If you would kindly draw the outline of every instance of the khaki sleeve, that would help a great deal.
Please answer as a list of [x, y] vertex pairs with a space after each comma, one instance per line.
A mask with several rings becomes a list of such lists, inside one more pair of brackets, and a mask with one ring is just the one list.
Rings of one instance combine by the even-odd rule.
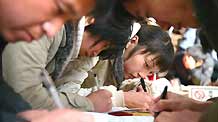
[[[52, 99], [48, 94], [46, 90], [43, 86], [42, 82], [39, 76], [40, 73], [42, 68], [45, 68], [47, 61], [48, 53], [51, 46], [52, 45], [58, 41], [61, 41], [63, 33], [61, 30], [55, 37], [50, 39], [45, 36], [38, 40], [31, 43], [23, 42], [24, 41], [20, 42], [11, 44], [9, 44], [6, 46], [2, 56], [3, 70], [3, 76], [7, 83], [28, 102], [29, 102], [32, 107], [34, 108], [38, 108], [51, 109], [55, 107], [54, 101]], [[64, 94], [60, 94], [61, 99], [65, 106], [70, 106], [66, 97]]]
[[112, 93], [112, 97], [111, 100], [112, 98], [112, 103], [113, 107], [125, 107], [124, 94], [122, 90], [117, 91], [117, 88], [115, 86], [111, 85], [109, 86], [104, 86], [100, 89], [104, 89], [107, 90]]
[[92, 72], [89, 72], [88, 76], [85, 80], [82, 85], [83, 88], [90, 88], [96, 86], [96, 84], [94, 78], [93, 73], [96, 73], [97, 76], [99, 81], [100, 86], [110, 85], [114, 85], [116, 84], [116, 80], [114, 78], [113, 74], [112, 63], [108, 60], [99, 60], [97, 64], [92, 68]]
[[78, 93], [81, 87], [81, 85], [88, 76], [88, 71], [90, 71], [96, 64], [98, 60], [98, 57], [91, 57], [93, 58], [87, 57], [80, 57], [70, 62], [64, 72], [60, 79], [59, 79], [56, 81], [55, 82], [58, 87], [58, 90], [62, 93], [66, 94], [69, 101], [73, 106], [73, 107], [88, 111], [93, 111], [94, 109], [94, 107], [92, 103], [89, 99], [84, 96], [80, 96]]

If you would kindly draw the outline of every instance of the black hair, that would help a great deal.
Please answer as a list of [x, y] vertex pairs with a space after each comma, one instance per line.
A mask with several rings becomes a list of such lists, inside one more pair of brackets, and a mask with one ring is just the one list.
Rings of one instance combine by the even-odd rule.
[[129, 35], [131, 32], [131, 31], [130, 27], [124, 30], [125, 29], [119, 29], [115, 27], [111, 26], [107, 23], [101, 24], [97, 24], [96, 23], [86, 26], [85, 31], [87, 31], [93, 36], [99, 36], [99, 39], [94, 43], [96, 44], [102, 41], [108, 41], [109, 43], [109, 47], [101, 52], [100, 51], [99, 57], [100, 55], [100, 59], [113, 59], [121, 55], [122, 55], [123, 50], [125, 47], [128, 41]]
[[160, 68], [160, 72], [164, 72], [168, 70], [173, 61], [174, 53], [173, 46], [170, 38], [167, 32], [163, 31], [160, 27], [149, 25], [144, 25], [144, 23], [141, 27], [141, 28], [137, 34], [136, 34], [139, 38], [138, 44], [132, 51], [128, 57], [128, 58], [132, 56], [137, 51], [141, 49], [146, 49], [142, 52], [144, 53], [148, 53], [149, 55], [153, 54], [157, 55], [155, 59], [156, 65]]
[[200, 40], [200, 42], [202, 46], [203, 52], [205, 53], [209, 52], [207, 53], [211, 53], [213, 49], [210, 43], [209, 42], [207, 37], [205, 33], [202, 29], [199, 29], [198, 32], [198, 36]]
[[96, 35], [100, 36], [100, 40], [97, 41], [96, 44], [97, 43], [103, 40], [108, 41], [110, 42], [110, 46], [108, 49], [104, 50], [99, 54], [101, 60], [102, 59], [113, 59], [123, 54], [123, 50], [128, 42], [131, 34], [131, 27], [133, 23], [134, 19], [134, 17], [125, 10], [122, 4], [121, 0], [116, 0], [116, 1], [109, 11], [106, 12], [105, 15], [95, 18], [95, 20], [94, 24], [92, 24], [86, 27], [85, 29], [91, 33], [92, 35]]
[[124, 0], [96, 0], [96, 4], [94, 10], [87, 15], [96, 18], [94, 19], [98, 19], [104, 17], [106, 15], [110, 14], [111, 12], [113, 13], [115, 18], [118, 19], [124, 19], [122, 20], [126, 19], [126, 17], [136, 20], [134, 19], [138, 19], [137, 18], [133, 16], [127, 11], [123, 5]]
[[117, 0], [96, 0], [95, 4], [96, 3], [94, 10], [89, 13], [89, 16], [91, 16], [95, 18], [99, 18], [107, 14], [108, 14], [109, 10], [110, 12], [111, 10], [112, 9], [115, 4], [116, 6]]
[[209, 43], [212, 47], [214, 49], [217, 51], [218, 51], [218, 40], [217, 42], [218, 37], [218, 33], [217, 29], [218, 25], [218, 15], [217, 17], [218, 11], [218, 1], [216, 0], [193, 0], [193, 4], [195, 9], [196, 16], [200, 23], [202, 28], [205, 32], [205, 36], [207, 37]]

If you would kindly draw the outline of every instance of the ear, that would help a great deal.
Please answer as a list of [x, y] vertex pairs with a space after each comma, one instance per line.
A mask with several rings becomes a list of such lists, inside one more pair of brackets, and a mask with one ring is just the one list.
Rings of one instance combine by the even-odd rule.
[[94, 23], [95, 22], [95, 18], [88, 16], [85, 17], [86, 21], [85, 26], [87, 26]]
[[139, 38], [136, 34], [132, 39], [131, 37], [131, 40], [127, 43], [126, 48], [128, 48], [130, 46], [136, 46], [138, 43]]
[[92, 53], [92, 56], [96, 56], [102, 51], [106, 48], [104, 47], [108, 47], [106, 46], [110, 44], [109, 43], [105, 41], [100, 41], [102, 42], [99, 42], [95, 45], [92, 47], [91, 48], [89, 51]]

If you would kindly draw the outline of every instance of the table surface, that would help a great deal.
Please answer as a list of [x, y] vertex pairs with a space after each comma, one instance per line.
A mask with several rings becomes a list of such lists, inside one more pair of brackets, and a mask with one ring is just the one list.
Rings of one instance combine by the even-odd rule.
[[[154, 121], [154, 117], [147, 113], [147, 114], [142, 113], [138, 112], [140, 113], [132, 112], [136, 115], [132, 116], [116, 116], [110, 115], [107, 113], [101, 113], [91, 112], [87, 112], [85, 113], [92, 114], [94, 116], [95, 120], [95, 122], [152, 122]], [[117, 107], [113, 107], [112, 111], [110, 112], [115, 112], [123, 110], [128, 110], [127, 108]]]

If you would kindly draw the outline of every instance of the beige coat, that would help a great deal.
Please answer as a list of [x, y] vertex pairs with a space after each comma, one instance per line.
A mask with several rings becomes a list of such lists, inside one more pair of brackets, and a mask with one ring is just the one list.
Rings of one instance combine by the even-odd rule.
[[[3, 64], [3, 76], [9, 85], [26, 100], [28, 101], [33, 108], [41, 108], [50, 109], [55, 108], [55, 104], [53, 100], [49, 95], [46, 89], [43, 85], [41, 80], [39, 76], [42, 68], [46, 68], [50, 74], [54, 70], [54, 66], [55, 60], [54, 58], [57, 51], [60, 46], [65, 45], [66, 36], [65, 28], [61, 28], [63, 29], [53, 38], [49, 38], [45, 36], [38, 40], [31, 43], [24, 42], [20, 42], [12, 44], [8, 44], [5, 48], [2, 58]], [[70, 93], [61, 91], [59, 93], [61, 100], [66, 107], [82, 109], [88, 111], [93, 111], [93, 104], [85, 97], [74, 93]], [[59, 80], [55, 81], [55, 85], [60, 85], [69, 82], [74, 82], [74, 77], [70, 75], [76, 73], [68, 70], [68, 72], [63, 72]], [[73, 42], [73, 53], [71, 56], [71, 60], [69, 64], [76, 58], [77, 58], [81, 43], [81, 39]], [[90, 68], [86, 69], [88, 67], [84, 67], [80, 69], [84, 72]], [[91, 58], [88, 62], [92, 62]]]
[[[92, 69], [89, 73], [88, 77], [87, 77], [82, 85], [82, 88], [78, 92], [82, 95], [86, 95], [91, 92], [96, 85], [93, 74], [94, 73], [96, 74], [100, 84], [101, 87], [102, 85], [101, 89], [105, 89], [111, 92], [112, 94], [112, 102], [113, 106], [120, 107], [124, 107], [125, 105], [123, 91], [121, 90], [117, 91], [117, 88], [114, 86], [117, 86], [117, 81], [115, 79], [112, 71], [113, 71], [112, 67], [113, 65], [113, 61], [105, 60], [100, 60], [102, 61], [98, 61], [97, 65], [94, 67]], [[91, 89], [86, 89], [89, 88]]]

